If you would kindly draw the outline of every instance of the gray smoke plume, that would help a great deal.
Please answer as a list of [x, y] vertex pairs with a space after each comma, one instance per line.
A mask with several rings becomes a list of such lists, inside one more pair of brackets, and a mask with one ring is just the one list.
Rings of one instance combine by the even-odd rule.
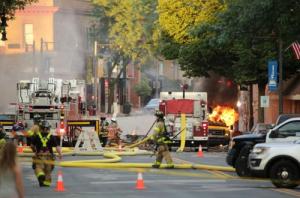
[[208, 96], [208, 105], [212, 107], [219, 105], [234, 107], [235, 107], [237, 101], [238, 95], [238, 90], [236, 85], [231, 81], [223, 77], [218, 76], [213, 74], [210, 78], [198, 78], [194, 80], [195, 84], [194, 85], [194, 90], [192, 91], [202, 91], [207, 92]]
[[[0, 90], [2, 94], [0, 102], [0, 112], [5, 112], [8, 108], [8, 104], [17, 102], [16, 83], [21, 80], [30, 80], [34, 77], [38, 77], [41, 79], [47, 79], [50, 77], [65, 79], [84, 79], [85, 69], [85, 59], [88, 52], [87, 29], [90, 25], [91, 14], [90, 16], [91, 5], [89, 1], [67, 0], [55, 0], [55, 4], [59, 9], [54, 16], [54, 25], [53, 29], [54, 39], [51, 41], [43, 39], [44, 45], [36, 45], [34, 50], [32, 49], [25, 53], [19, 54], [4, 54], [0, 55], [0, 65], [1, 69], [0, 78]], [[7, 35], [9, 40], [6, 43], [17, 43], [17, 41], [10, 40], [10, 35]], [[54, 51], [47, 51], [47, 44], [49, 48], [54, 45]], [[40, 42], [42, 38], [34, 38], [35, 42]], [[39, 28], [36, 23], [32, 25], [38, 30]], [[15, 27], [7, 27], [11, 29]], [[18, 17], [25, 17], [23, 16], [15, 16]]]

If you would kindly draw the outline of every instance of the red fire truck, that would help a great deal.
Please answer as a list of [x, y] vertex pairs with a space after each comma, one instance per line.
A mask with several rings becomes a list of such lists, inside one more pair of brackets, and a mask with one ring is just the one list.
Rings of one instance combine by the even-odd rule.
[[207, 109], [207, 92], [161, 92], [160, 95], [161, 102], [159, 108], [165, 115], [166, 119], [166, 125], [167, 129], [171, 134], [172, 143], [171, 147], [178, 147], [180, 144], [180, 135], [183, 130], [181, 126], [181, 114], [185, 114], [186, 118], [186, 141], [185, 143], [186, 147], [199, 147], [200, 143], [202, 147], [206, 147], [208, 142], [208, 123], [207, 118], [208, 114]]

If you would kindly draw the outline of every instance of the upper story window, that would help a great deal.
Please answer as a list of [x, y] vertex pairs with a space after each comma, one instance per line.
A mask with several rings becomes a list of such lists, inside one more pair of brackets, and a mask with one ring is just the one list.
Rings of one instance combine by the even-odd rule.
[[24, 29], [25, 44], [28, 45], [33, 45], [34, 38], [33, 37], [33, 24], [25, 24]]

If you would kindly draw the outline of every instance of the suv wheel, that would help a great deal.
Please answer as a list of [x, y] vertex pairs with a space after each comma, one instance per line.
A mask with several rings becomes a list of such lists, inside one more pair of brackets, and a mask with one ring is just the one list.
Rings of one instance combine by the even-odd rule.
[[297, 166], [292, 162], [288, 160], [282, 160], [272, 165], [272, 166], [270, 170], [270, 177], [272, 182], [276, 187], [281, 188], [294, 188], [298, 186], [297, 181], [298, 183], [299, 177], [299, 171]]
[[236, 173], [241, 177], [247, 177], [251, 176], [250, 169], [249, 164], [248, 166], [248, 161], [249, 155], [251, 151], [252, 147], [251, 145], [245, 145], [241, 150], [239, 155], [235, 163], [235, 165]]

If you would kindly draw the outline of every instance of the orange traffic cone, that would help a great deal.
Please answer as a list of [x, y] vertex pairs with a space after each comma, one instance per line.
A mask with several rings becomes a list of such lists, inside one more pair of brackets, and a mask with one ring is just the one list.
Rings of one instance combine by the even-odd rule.
[[142, 172], [141, 174], [139, 171], [137, 180], [136, 185], [136, 189], [141, 190], [145, 189], [144, 182], [142, 175]]
[[18, 153], [23, 153], [24, 148], [23, 147], [22, 142], [20, 142], [17, 149]]
[[199, 146], [198, 153], [198, 157], [203, 157], [203, 153], [201, 143]]
[[65, 191], [64, 186], [62, 172], [60, 169], [58, 172], [58, 178], [56, 187], [55, 191], [60, 192], [64, 192]]

